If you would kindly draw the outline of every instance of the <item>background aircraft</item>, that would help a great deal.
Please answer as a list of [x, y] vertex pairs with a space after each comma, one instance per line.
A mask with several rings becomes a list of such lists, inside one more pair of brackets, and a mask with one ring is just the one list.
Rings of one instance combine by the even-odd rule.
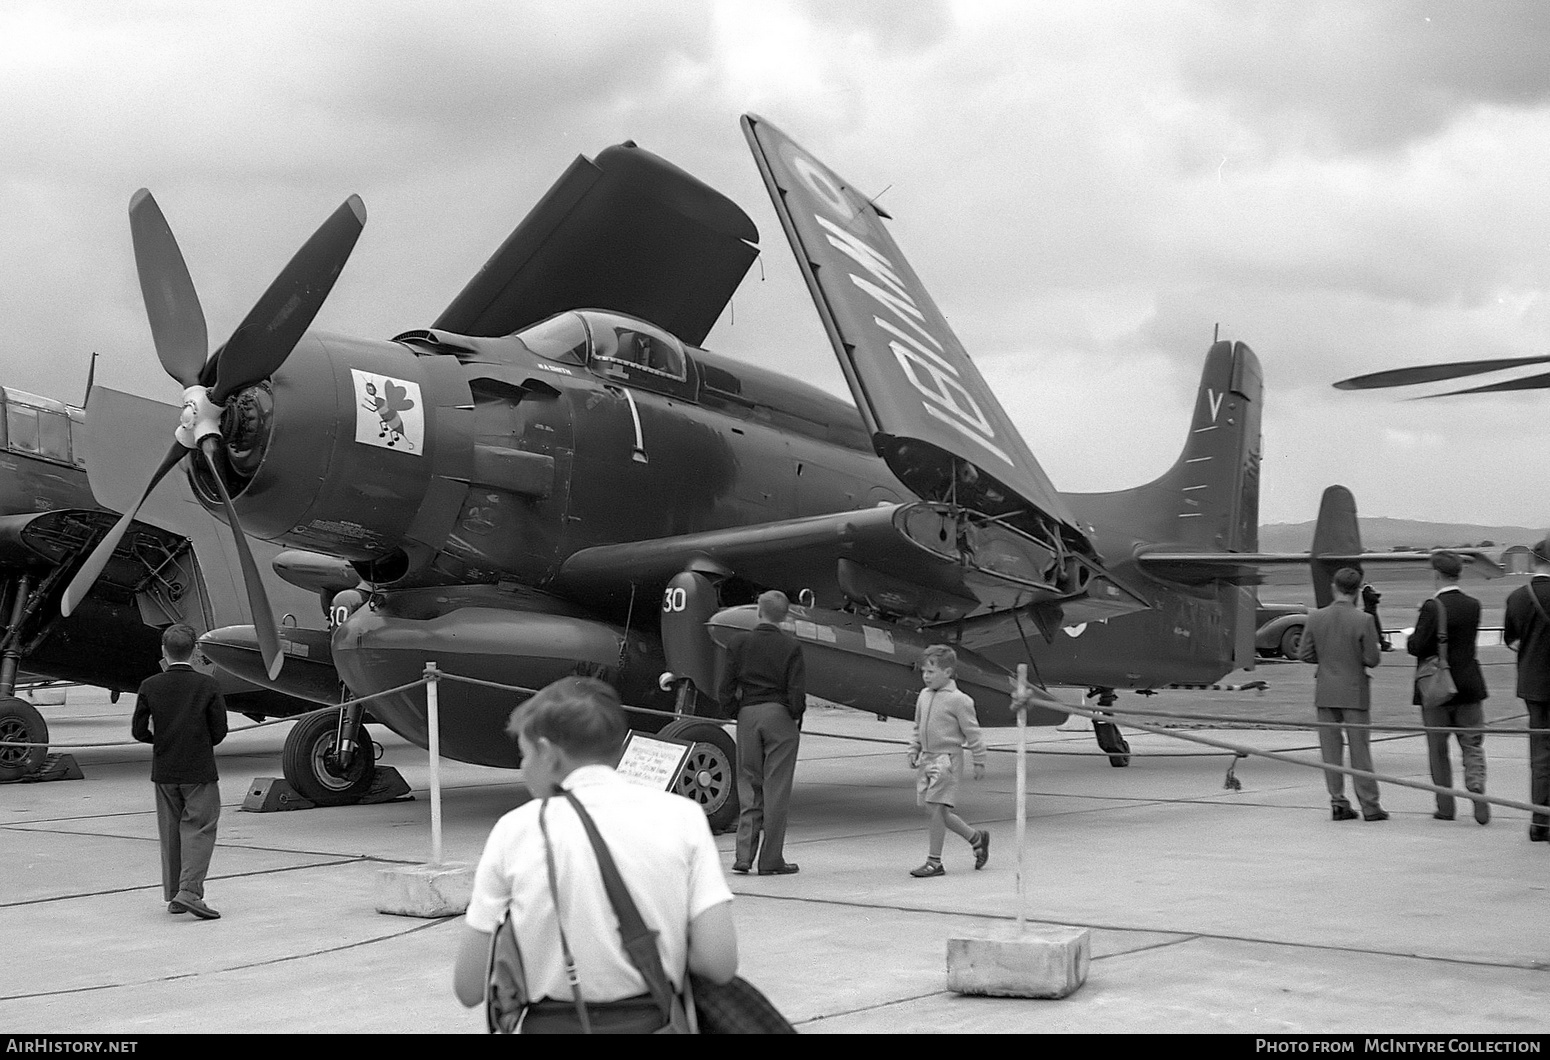
[[[158, 669], [160, 628], [184, 620], [202, 631], [243, 620], [247, 607], [230, 576], [229, 547], [206, 512], [189, 501], [178, 511], [163, 504], [159, 524], [141, 520], [130, 525], [91, 591], [68, 618], [60, 613], [59, 600], [70, 576], [119, 516], [96, 505], [86, 479], [83, 410], [51, 399], [0, 386], [0, 623], [0, 740], [47, 744], [49, 727], [37, 709], [14, 694], [18, 681], [58, 680], [129, 692]], [[223, 673], [219, 674], [230, 709], [254, 716], [284, 716], [314, 705]], [[46, 759], [46, 747], [0, 747], [0, 780], [12, 780], [36, 771]], [[304, 608], [302, 617], [312, 621], [316, 599], [285, 599]], [[185, 533], [191, 531], [201, 541], [198, 549]], [[186, 529], [168, 531], [169, 520]]]
[[[855, 408], [799, 381], [698, 348], [757, 253], [755, 227], [734, 203], [670, 164], [628, 143], [576, 161], [430, 328], [382, 342], [306, 331], [365, 222], [360, 200], [347, 200], [292, 260], [226, 344], [209, 358], [202, 312], [172, 235], [147, 192], [130, 205], [136, 257], [159, 358], [186, 393], [178, 439], [154, 471], [144, 465], [173, 425], [103, 387], [93, 391], [92, 436], [157, 440], [92, 448], [89, 469], [99, 500], [131, 517], [163, 476], [183, 462], [196, 497], [238, 532], [304, 551], [327, 592], [361, 579], [323, 657], [311, 651], [303, 667], [281, 654], [258, 577], [247, 578], [258, 628], [216, 630], [201, 641], [211, 658], [250, 679], [316, 698], [335, 673], [357, 695], [414, 682], [431, 659], [445, 672], [533, 688], [578, 671], [611, 680], [628, 704], [682, 713], [661, 731], [696, 743], [679, 788], [721, 825], [736, 815], [734, 748], [709, 697], [715, 638], [750, 622], [749, 602], [768, 586], [800, 599], [791, 623], [807, 650], [810, 693], [873, 713], [912, 717], [920, 650], [943, 639], [960, 646], [960, 676], [986, 725], [1008, 724], [1011, 667], [1028, 660], [1041, 680], [1102, 690], [1208, 683], [1254, 661], [1254, 584], [1263, 566], [1309, 559], [1256, 553], [1262, 380], [1257, 358], [1243, 343], [1216, 342], [1208, 352], [1188, 441], [1175, 467], [1151, 484], [1109, 494], [1061, 494], [1054, 489], [881, 223], [879, 209], [766, 122], [745, 116], [744, 129], [856, 400]], [[517, 766], [517, 749], [502, 733], [512, 694], [453, 683], [443, 685], [443, 754], [481, 764]], [[375, 699], [372, 714], [408, 740], [427, 744], [423, 692]], [[1047, 697], [1029, 721], [1057, 724], [1067, 713]], [[96, 559], [72, 583], [67, 603], [90, 587]], [[359, 719], [345, 714], [339, 733], [348, 739]], [[306, 760], [327, 773], [329, 755]]]

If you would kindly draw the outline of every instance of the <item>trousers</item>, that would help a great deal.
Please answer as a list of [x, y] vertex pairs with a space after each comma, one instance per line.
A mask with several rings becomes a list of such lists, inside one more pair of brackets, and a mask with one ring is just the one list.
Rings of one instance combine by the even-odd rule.
[[164, 898], [168, 903], [179, 897], [191, 897], [202, 900], [204, 896], [204, 884], [216, 841], [217, 827], [221, 807], [218, 781], [198, 784], [155, 784]]
[[[1461, 751], [1465, 789], [1472, 792], [1484, 793], [1486, 780], [1486, 762], [1483, 743], [1483, 733], [1461, 733], [1456, 734]], [[1483, 725], [1483, 705], [1475, 702], [1450, 706], [1422, 707], [1422, 722], [1426, 727], [1475, 727]], [[1427, 733], [1426, 737], [1431, 778], [1434, 784], [1444, 787], [1453, 787], [1453, 777], [1449, 755], [1449, 733]], [[1436, 794], [1436, 805], [1439, 812], [1452, 817], [1455, 812], [1454, 796]]]
[[[1320, 726], [1319, 737], [1322, 759], [1326, 764], [1343, 765], [1345, 743], [1349, 743], [1350, 768], [1373, 772], [1368, 729], [1359, 727], [1347, 727], [1347, 723], [1368, 724], [1371, 712], [1367, 709], [1318, 707], [1316, 711], [1319, 722], [1328, 724]], [[1355, 791], [1364, 815], [1380, 811], [1378, 782], [1370, 778], [1352, 777]], [[1325, 769], [1324, 774], [1332, 805], [1350, 808], [1344, 793], [1345, 774]]]
[[[1550, 805], [1550, 701], [1524, 700], [1529, 714], [1530, 801], [1536, 805]], [[1537, 828], [1550, 827], [1550, 817], [1538, 813], [1532, 815], [1531, 826]]]
[[783, 703], [760, 703], [742, 706], [737, 715], [738, 779], [740, 813], [736, 846], [737, 862], [751, 864], [757, 850], [759, 870], [774, 869], [784, 864], [783, 845], [787, 827], [787, 816], [801, 732]]

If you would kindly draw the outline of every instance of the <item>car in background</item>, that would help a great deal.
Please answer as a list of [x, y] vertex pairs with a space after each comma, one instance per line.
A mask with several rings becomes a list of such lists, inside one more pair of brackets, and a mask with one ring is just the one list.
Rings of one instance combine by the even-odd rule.
[[1256, 611], [1257, 628], [1255, 640], [1256, 653], [1261, 657], [1295, 659], [1309, 609], [1305, 604], [1290, 604], [1260, 603]]

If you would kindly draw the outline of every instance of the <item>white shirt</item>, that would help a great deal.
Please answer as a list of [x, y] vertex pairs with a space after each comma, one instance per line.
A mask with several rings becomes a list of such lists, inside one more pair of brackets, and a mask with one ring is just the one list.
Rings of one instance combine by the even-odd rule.
[[[679, 986], [687, 963], [687, 924], [702, 912], [732, 899], [704, 813], [695, 802], [665, 791], [654, 791], [621, 779], [610, 766], [592, 765], [575, 769], [561, 785], [575, 794], [593, 818], [645, 923], [659, 932], [658, 947], [664, 971]], [[492, 830], [476, 872], [466, 923], [477, 931], [492, 932], [509, 905], [532, 997], [567, 1001], [571, 998], [547, 872], [545, 848], [538, 817], [542, 800], [535, 799], [501, 817]], [[575, 959], [582, 997], [588, 1001], [611, 1001], [646, 993], [648, 989], [621, 946], [617, 917], [607, 896], [592, 844], [564, 796], [549, 799], [545, 819], [555, 856], [555, 872], [567, 939]]]

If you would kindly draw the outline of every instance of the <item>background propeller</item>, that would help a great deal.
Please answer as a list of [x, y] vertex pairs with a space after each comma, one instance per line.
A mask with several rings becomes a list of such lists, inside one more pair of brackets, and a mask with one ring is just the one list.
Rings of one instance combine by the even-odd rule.
[[270, 604], [222, 473], [220, 416], [229, 397], [270, 377], [285, 362], [321, 308], [350, 255], [367, 216], [361, 198], [352, 195], [323, 224], [285, 266], [215, 357], [207, 357], [208, 336], [203, 312], [177, 242], [150, 192], [141, 188], [131, 199], [130, 220], [138, 274], [155, 348], [164, 370], [185, 389], [185, 399], [175, 443], [149, 478], [139, 498], [89, 555], [64, 593], [60, 609], [68, 616], [89, 592], [146, 499], [166, 475], [193, 450], [202, 454], [232, 530], [264, 663], [271, 679], [278, 676], [283, 660]]
[[[1465, 377], [1505, 369], [1550, 362], [1550, 356], [1526, 357], [1453, 362], [1440, 364], [1415, 366], [1378, 372], [1346, 379], [1333, 384], [1336, 389], [1349, 390], [1375, 389], [1435, 382]], [[1451, 393], [1484, 392], [1489, 389], [1536, 389], [1540, 386], [1511, 386], [1493, 383], [1492, 387], [1455, 391]], [[1535, 376], [1533, 380], [1544, 380], [1546, 376]]]

